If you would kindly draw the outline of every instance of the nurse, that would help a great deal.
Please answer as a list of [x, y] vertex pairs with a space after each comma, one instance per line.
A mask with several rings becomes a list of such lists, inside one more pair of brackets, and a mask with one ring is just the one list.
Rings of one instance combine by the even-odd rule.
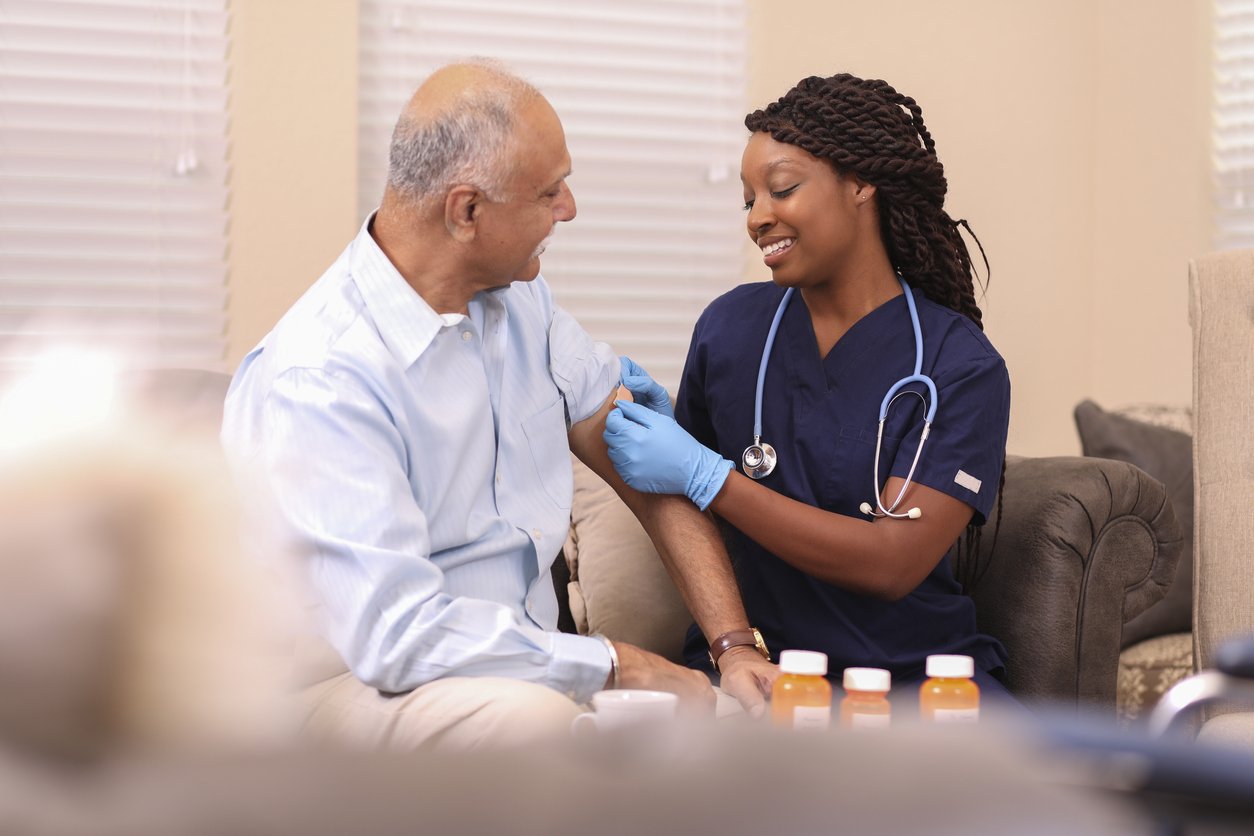
[[[947, 182], [919, 105], [884, 82], [844, 75], [806, 78], [776, 102], [745, 117], [750, 136], [741, 162], [747, 229], [774, 281], [740, 286], [712, 302], [696, 324], [672, 417], [666, 392], [639, 367], [624, 359], [624, 382], [637, 398], [611, 411], [605, 435], [616, 469], [632, 487], [649, 492], [682, 493], [720, 517], [749, 617], [773, 655], [791, 647], [825, 652], [834, 677], [849, 665], [887, 668], [906, 694], [924, 677], [925, 658], [937, 652], [972, 655], [984, 695], [1003, 696], [1004, 648], [977, 630], [973, 603], [954, 579], [947, 555], [966, 526], [983, 526], [1001, 492], [1011, 390], [1005, 364], [983, 332], [969, 252], [956, 222], [943, 209]], [[918, 371], [935, 384], [935, 413], [925, 445], [918, 451], [932, 394], [921, 378], [908, 383], [891, 405], [877, 445], [881, 403], [891, 386]], [[708, 649], [699, 631], [690, 631], [685, 652], [690, 665], [710, 667]], [[777, 457], [773, 469], [754, 464], [757, 432]], [[759, 385], [759, 371], [777, 313], [777, 328]], [[760, 397], [760, 428], [755, 428], [755, 408]], [[917, 310], [917, 336], [908, 294]]]

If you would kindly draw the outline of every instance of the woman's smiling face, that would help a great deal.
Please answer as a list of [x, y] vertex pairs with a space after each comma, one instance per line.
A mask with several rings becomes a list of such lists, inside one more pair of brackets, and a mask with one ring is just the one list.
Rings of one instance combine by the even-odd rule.
[[827, 161], [817, 158], [801, 148], [776, 141], [766, 132], [756, 132], [750, 137], [742, 158], [741, 178], [743, 183], [748, 235], [762, 251], [764, 263], [771, 268], [775, 283], [786, 286], [810, 286], [838, 276], [853, 254], [866, 225], [859, 226], [858, 206], [866, 201], [875, 188], [857, 182], [856, 178], [839, 175]]

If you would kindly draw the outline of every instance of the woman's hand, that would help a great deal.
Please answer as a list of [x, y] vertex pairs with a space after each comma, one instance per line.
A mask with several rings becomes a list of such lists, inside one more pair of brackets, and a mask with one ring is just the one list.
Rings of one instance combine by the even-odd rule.
[[608, 455], [618, 473], [631, 488], [647, 493], [684, 494], [702, 510], [706, 509], [722, 487], [733, 464], [700, 444], [671, 418], [634, 403], [619, 400], [607, 416], [603, 437], [608, 449]]
[[620, 360], [620, 382], [631, 394], [635, 401], [664, 416], [674, 418], [674, 412], [668, 392], [650, 376], [648, 372], [628, 357], [622, 356]]

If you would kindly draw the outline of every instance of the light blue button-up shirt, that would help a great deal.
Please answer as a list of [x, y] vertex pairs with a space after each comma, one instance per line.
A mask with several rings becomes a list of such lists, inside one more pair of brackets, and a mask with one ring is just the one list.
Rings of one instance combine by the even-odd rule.
[[582, 701], [603, 686], [611, 668], [606, 646], [596, 639], [555, 632], [558, 609], [549, 570], [568, 532], [572, 489], [567, 427], [596, 413], [618, 382], [618, 361], [607, 345], [595, 342], [554, 301], [543, 277], [474, 296], [467, 316], [437, 313], [409, 286], [369, 234], [369, 220], [341, 256], [243, 361], [227, 395], [222, 439], [246, 484], [260, 483], [271, 498], [267, 506], [284, 544], [296, 550], [324, 614], [328, 638], [359, 679], [386, 692], [403, 692], [444, 676], [501, 676], [542, 683]]

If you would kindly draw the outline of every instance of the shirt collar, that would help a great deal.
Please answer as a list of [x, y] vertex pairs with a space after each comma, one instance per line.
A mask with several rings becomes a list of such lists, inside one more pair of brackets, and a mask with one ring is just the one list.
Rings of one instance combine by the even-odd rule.
[[419, 358], [442, 328], [450, 324], [428, 304], [406, 281], [372, 237], [370, 227], [376, 213], [372, 212], [363, 224], [353, 244], [350, 266], [352, 277], [385, 344], [403, 366], [408, 367]]

